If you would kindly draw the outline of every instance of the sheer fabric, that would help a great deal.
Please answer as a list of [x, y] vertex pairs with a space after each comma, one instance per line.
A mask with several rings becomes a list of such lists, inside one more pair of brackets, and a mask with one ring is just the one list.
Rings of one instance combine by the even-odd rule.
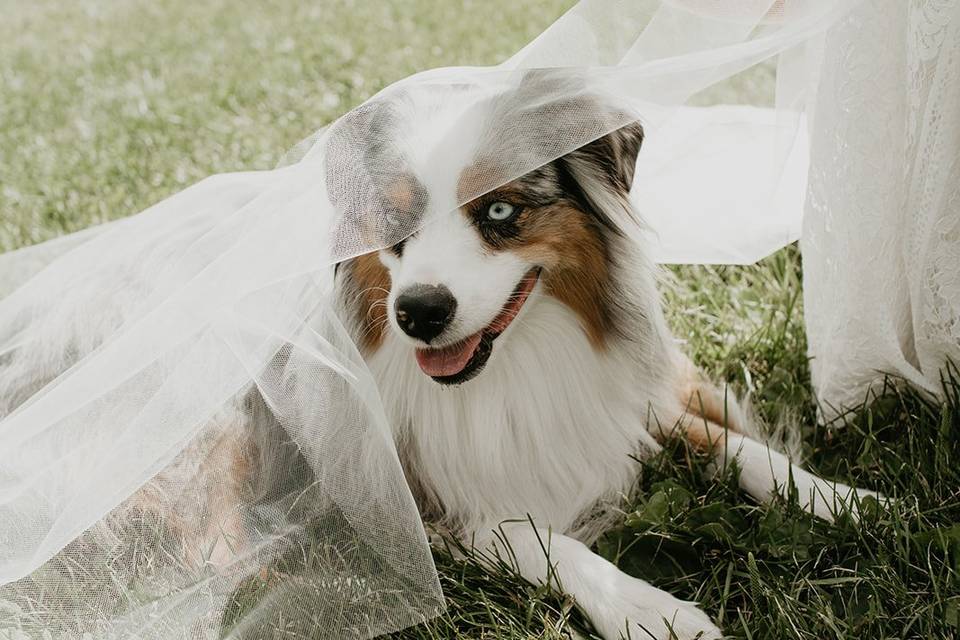
[[[856, 3], [743, 0], [721, 10], [714, 2], [672, 1], [648, 9], [636, 3], [586, 0], [500, 67], [432, 69], [390, 86], [302, 143], [277, 170], [212, 176], [135, 216], [77, 236], [0, 257], [5, 296], [0, 308], [0, 632], [14, 638], [367, 638], [422, 621], [442, 610], [443, 599], [425, 535], [371, 376], [338, 313], [333, 265], [348, 258], [389, 245], [489, 190], [638, 119], [646, 128], [649, 154], [641, 154], [634, 197], [648, 224], [651, 249], [659, 260], [750, 262], [796, 238], [805, 176], [802, 95], [808, 81], [806, 44], [844, 16]], [[777, 55], [788, 70], [778, 82], [777, 109], [762, 105], [691, 106], [691, 96]], [[391, 195], [400, 166], [419, 176], [400, 203]]]
[[858, 7], [825, 34], [811, 147], [810, 180], [802, 238], [806, 324], [810, 346], [812, 376], [827, 419], [863, 401], [888, 372], [934, 394], [941, 390], [941, 373], [948, 362], [960, 363], [960, 71], [960, 3], [953, 0], [869, 1]]

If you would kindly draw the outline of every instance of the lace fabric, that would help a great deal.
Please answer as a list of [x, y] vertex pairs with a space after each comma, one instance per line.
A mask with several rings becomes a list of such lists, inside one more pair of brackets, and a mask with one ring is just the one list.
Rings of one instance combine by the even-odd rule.
[[954, 0], [913, 0], [904, 3], [873, 0], [863, 3], [824, 35], [822, 71], [817, 91], [816, 124], [812, 132], [809, 186], [802, 236], [806, 324], [810, 346], [812, 376], [826, 419], [859, 403], [891, 373], [933, 394], [940, 390], [940, 374], [948, 361], [960, 362], [960, 70], [960, 4]]

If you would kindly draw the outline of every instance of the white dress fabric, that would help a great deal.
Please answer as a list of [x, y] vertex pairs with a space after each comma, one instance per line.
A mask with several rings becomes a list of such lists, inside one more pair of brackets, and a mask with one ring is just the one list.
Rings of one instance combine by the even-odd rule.
[[826, 419], [862, 403], [889, 373], [933, 394], [941, 392], [941, 374], [949, 362], [960, 365], [960, 3], [956, 0], [868, 0], [855, 9], [825, 34], [812, 137], [809, 187], [802, 236], [805, 308], [813, 381]]
[[[797, 238], [806, 176], [804, 93], [818, 72], [808, 53], [812, 42], [859, 4], [853, 1], [669, 0], [648, 11], [639, 2], [584, 0], [507, 62], [497, 67], [434, 69], [393, 84], [308, 139], [276, 170], [211, 177], [136, 215], [66, 239], [0, 256], [0, 372], [0, 637], [18, 639], [368, 638], [423, 621], [443, 610], [443, 597], [424, 531], [374, 382], [338, 313], [333, 266], [342, 260], [394, 244], [431, 220], [543, 164], [638, 119], [644, 124], [649, 155], [638, 162], [635, 202], [648, 223], [651, 249], [660, 261], [751, 262]], [[781, 63], [776, 105], [690, 106], [692, 95], [777, 55]], [[423, 184], [410, 189], [404, 212], [385, 192], [399, 165], [414, 167]], [[241, 459], [224, 454], [241, 430], [258, 444]], [[250, 456], [265, 480], [234, 486]], [[191, 549], [190, 541], [211, 539], [211, 548]]]

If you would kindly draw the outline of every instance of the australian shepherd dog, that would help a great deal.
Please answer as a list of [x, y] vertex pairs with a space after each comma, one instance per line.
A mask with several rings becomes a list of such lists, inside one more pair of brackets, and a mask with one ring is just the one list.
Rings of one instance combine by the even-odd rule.
[[[766, 502], [793, 482], [803, 505], [825, 518], [855, 490], [813, 476], [747, 434], [756, 433], [749, 416], [732, 397], [706, 380], [683, 354], [665, 322], [657, 287], [659, 278], [643, 244], [638, 217], [628, 198], [644, 136], [640, 123], [616, 129], [429, 222], [393, 246], [338, 264], [336, 274], [340, 311], [378, 385], [408, 481], [426, 523], [488, 551], [508, 554], [529, 582], [557, 584], [572, 597], [604, 638], [636, 637], [719, 638], [722, 632], [696, 607], [621, 571], [589, 547], [636, 479], [636, 456], [655, 451], [666, 438], [685, 438], [724, 465], [736, 460], [743, 489], [757, 500]], [[430, 187], [416, 168], [399, 165], [382, 190], [401, 214]], [[231, 482], [211, 479], [208, 500], [229, 504]], [[600, 100], [578, 102], [572, 118], [610, 111]], [[250, 464], [226, 464], [238, 485]], [[49, 381], [61, 366], [29, 378]], [[468, 164], [458, 180], [467, 182], [473, 169]], [[224, 460], [233, 457], [233, 445], [224, 448]], [[17, 405], [7, 397], [7, 413]], [[380, 127], [404, 126], [392, 120]]]
[[[345, 313], [380, 390], [411, 487], [425, 520], [492, 550], [507, 544], [521, 574], [533, 583], [545, 582], [550, 572], [607, 639], [647, 636], [689, 638], [714, 638], [723, 635], [698, 608], [624, 573], [589, 549], [605, 510], [629, 490], [637, 472], [634, 456], [656, 449], [665, 438], [683, 437], [724, 464], [737, 460], [741, 486], [759, 501], [768, 500], [793, 482], [804, 505], [826, 519], [854, 490], [816, 478], [747, 434], [758, 433], [737, 400], [706, 380], [680, 350], [665, 321], [657, 288], [657, 271], [645, 252], [640, 222], [628, 199], [644, 134], [637, 122], [620, 128], [463, 205], [455, 214], [438, 217], [393, 246], [340, 264], [338, 279]], [[400, 167], [383, 188], [395, 211], [406, 212], [424, 186], [415, 169]], [[549, 118], [607, 118], [613, 111], [599, 99], [582, 98], [549, 110]], [[550, 539], [550, 563], [544, 557], [542, 541]], [[468, 181], [475, 168], [467, 165], [459, 181]]]

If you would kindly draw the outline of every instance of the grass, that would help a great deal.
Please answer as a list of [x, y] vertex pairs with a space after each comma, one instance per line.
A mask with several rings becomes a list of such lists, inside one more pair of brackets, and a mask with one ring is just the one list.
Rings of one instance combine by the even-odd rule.
[[[0, 41], [0, 251], [24, 246], [135, 212], [209, 174], [228, 170], [270, 168], [291, 145], [389, 82], [431, 65], [495, 63], [529, 40], [570, 4], [569, 0], [526, 3], [387, 1], [309, 3], [275, 0], [17, 2], [4, 1]], [[890, 511], [869, 513], [861, 522], [820, 523], [787, 501], [760, 509], [740, 492], [731, 476], [708, 480], [705, 460], [679, 443], [638, 466], [637, 488], [625, 502], [623, 522], [605, 535], [596, 548], [625, 570], [685, 598], [696, 599], [735, 638], [960, 638], [960, 387], [954, 377], [945, 381], [945, 402], [933, 403], [893, 384], [882, 398], [829, 429], [815, 427], [816, 408], [808, 380], [798, 251], [792, 246], [751, 267], [678, 267], [665, 293], [669, 319], [691, 356], [714, 376], [750, 393], [759, 412], [771, 423], [790, 421], [800, 426], [810, 468], [898, 498]], [[567, 598], [524, 582], [505, 563], [493, 568], [441, 548], [435, 552], [448, 605], [448, 612], [429, 623], [397, 633], [396, 638], [559, 638], [591, 630]], [[769, 91], [763, 73], [738, 85], [739, 90]]]
[[[730, 637], [747, 639], [960, 638], [960, 446], [960, 385], [956, 376], [945, 377], [945, 402], [936, 404], [892, 382], [879, 399], [828, 428], [814, 428], [816, 407], [810, 390], [802, 324], [798, 253], [792, 246], [751, 267], [685, 267], [674, 269], [677, 282], [667, 296], [672, 325], [701, 365], [739, 388], [752, 390], [758, 411], [771, 421], [791, 419], [802, 425], [803, 445], [811, 469], [897, 498], [890, 510], [869, 509], [860, 523], [844, 517], [832, 525], [807, 515], [788, 499], [766, 507], [755, 506], [737, 487], [733, 472], [720, 479], [709, 479], [704, 458], [680, 442], [639, 465], [637, 487], [624, 506], [624, 521], [600, 539], [597, 550], [624, 570], [682, 597], [699, 601]], [[397, 638], [556, 638], [572, 631], [587, 635], [590, 629], [565, 599], [529, 585], [505, 569], [493, 575], [478, 562], [462, 562], [443, 552], [438, 555], [449, 612], [430, 624], [397, 634]]]

